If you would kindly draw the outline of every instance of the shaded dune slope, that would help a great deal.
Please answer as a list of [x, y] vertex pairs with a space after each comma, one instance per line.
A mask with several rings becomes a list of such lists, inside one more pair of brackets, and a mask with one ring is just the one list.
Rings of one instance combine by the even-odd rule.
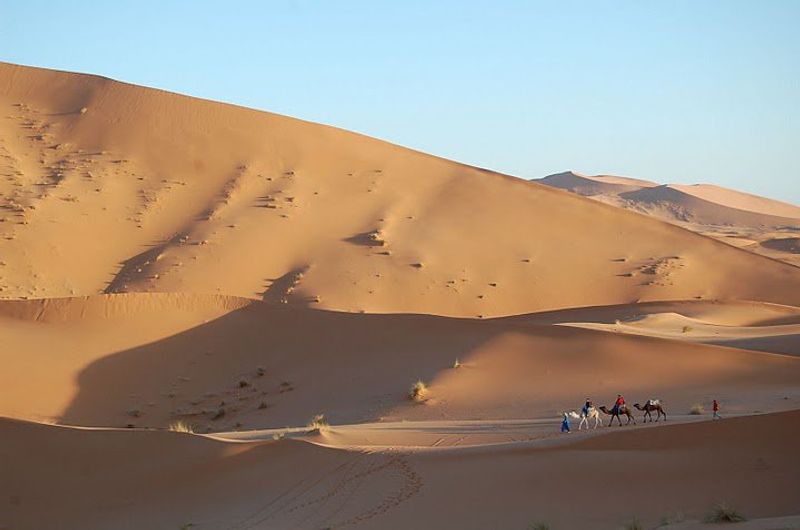
[[[370, 315], [311, 310], [215, 296], [135, 293], [53, 301], [7, 301], [0, 304], [0, 337], [4, 344], [0, 415], [92, 426], [165, 426], [178, 419], [190, 422], [201, 432], [304, 424], [314, 414], [323, 413], [337, 423], [385, 419], [552, 417], [576, 400], [576, 388], [601, 402], [624, 390], [632, 401], [655, 396], [668, 400], [674, 412], [685, 413], [692, 403], [714, 396], [724, 398], [730, 411], [750, 412], [754, 406], [783, 409], [800, 403], [795, 383], [800, 374], [800, 358], [598, 331], [532, 324], [536, 318], [473, 320], [420, 315]], [[430, 384], [429, 402], [418, 406], [406, 398], [409, 386], [419, 378]], [[453, 369], [456, 358], [463, 366]]]

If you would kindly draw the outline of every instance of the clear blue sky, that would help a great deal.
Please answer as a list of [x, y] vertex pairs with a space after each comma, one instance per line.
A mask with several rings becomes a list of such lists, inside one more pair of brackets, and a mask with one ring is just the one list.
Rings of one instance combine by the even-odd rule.
[[457, 160], [529, 178], [569, 169], [590, 173], [613, 173], [670, 182], [711, 182], [800, 204], [800, 1], [673, 1], [669, 2], [469, 1], [350, 1], [200, 2], [0, 0], [0, 60], [104, 75], [121, 80], [277, 112], [346, 128]]

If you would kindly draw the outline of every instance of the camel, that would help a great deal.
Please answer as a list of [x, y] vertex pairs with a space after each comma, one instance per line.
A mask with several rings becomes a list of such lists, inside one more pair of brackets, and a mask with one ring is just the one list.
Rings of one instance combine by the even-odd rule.
[[583, 425], [586, 424], [588, 430], [589, 428], [589, 419], [594, 419], [595, 421], [594, 428], [597, 428], [598, 424], [602, 423], [600, 418], [598, 409], [592, 405], [585, 414], [582, 410], [580, 414], [573, 411], [569, 415], [574, 419], [580, 419], [579, 427], [579, 431], [581, 430]]
[[657, 417], [654, 422], [658, 422], [661, 416], [664, 416], [665, 421], [667, 421], [667, 416], [660, 401], [656, 399], [649, 399], [642, 407], [637, 403], [633, 405], [637, 410], [644, 411], [643, 421], [646, 422], [648, 417], [651, 422], [653, 421], [651, 413], [653, 411], [657, 411]]
[[611, 410], [604, 406], [600, 406], [599, 409], [604, 413], [608, 415], [612, 416], [609, 422], [609, 426], [611, 426], [615, 417], [618, 421], [620, 426], [622, 426], [620, 416], [623, 415], [627, 416], [627, 421], [626, 425], [630, 424], [632, 420], [635, 426], [635, 419], [632, 414], [630, 409], [627, 405], [623, 405], [616, 409], [612, 408]]

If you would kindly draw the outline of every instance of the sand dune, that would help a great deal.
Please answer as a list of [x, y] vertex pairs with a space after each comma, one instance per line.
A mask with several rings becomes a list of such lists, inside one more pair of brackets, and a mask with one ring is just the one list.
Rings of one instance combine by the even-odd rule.
[[[0, 226], [0, 295], [8, 298], [65, 296], [130, 291], [216, 293], [348, 311], [424, 313], [471, 317], [516, 314], [547, 309], [661, 299], [740, 298], [800, 305], [800, 271], [687, 232], [676, 227], [543, 186], [448, 161], [341, 130], [268, 113], [181, 96], [95, 77], [4, 64], [0, 66], [0, 118], [2, 222]], [[671, 262], [647, 283], [628, 275], [638, 268], [666, 261]]]
[[[639, 516], [648, 526], [681, 511], [692, 526], [719, 500], [728, 500], [759, 523], [796, 520], [800, 465], [795, 446], [800, 405], [800, 281], [796, 207], [709, 186], [665, 186], [626, 177], [558, 174], [537, 184], [435, 157], [336, 128], [90, 76], [0, 64], [0, 417], [0, 529], [98, 528], [524, 528], [537, 519], [559, 528], [612, 528]], [[559, 414], [580, 407], [586, 397], [609, 406], [620, 391], [631, 403], [660, 398], [670, 421], [636, 426], [559, 435]], [[721, 400], [725, 420], [711, 424], [707, 413], [688, 414]], [[334, 426], [315, 431], [304, 425], [320, 413]], [[427, 385], [419, 400], [409, 399], [410, 386], [419, 380]], [[178, 422], [200, 434], [167, 432]]]
[[799, 266], [800, 262], [790, 244], [784, 243], [791, 241], [800, 229], [800, 207], [778, 201], [708, 184], [687, 185], [673, 184], [660, 185], [646, 181], [639, 181], [625, 177], [595, 176], [585, 176], [569, 172], [548, 176], [535, 182], [570, 191], [604, 203], [645, 214], [715, 238], [740, 248]]
[[[230, 443], [183, 434], [147, 431], [86, 431], [0, 420], [0, 456], [4, 471], [0, 494], [10, 501], [0, 523], [19, 529], [80, 528], [217, 528], [404, 528], [411, 526], [451, 528], [522, 527], [539, 520], [558, 528], [604, 529], [624, 525], [635, 517], [651, 527], [666, 518], [702, 519], [717, 502], [724, 499], [750, 518], [787, 516], [796, 513], [796, 492], [800, 485], [800, 462], [793, 440], [800, 414], [789, 413], [643, 429], [588, 438], [580, 437], [553, 445], [534, 441], [502, 446], [404, 451], [351, 451], [330, 449], [293, 440]], [[106, 478], [112, 468], [117, 478], [112, 484]], [[22, 454], [36, 455], [31, 460], [11, 457]], [[575, 499], [592, 499], [577, 505]], [[479, 504], [480, 510], [464, 509]]]
[[589, 176], [569, 171], [561, 173], [550, 175], [541, 179], [535, 179], [539, 183], [573, 192], [583, 196], [606, 195], [616, 194], [656, 186], [657, 184], [647, 181], [625, 177], [602, 175]]
[[697, 184], [691, 185], [671, 184], [670, 187], [705, 200], [737, 209], [773, 216], [795, 219], [800, 219], [800, 207], [795, 205], [742, 192], [718, 186], [707, 184]]
[[681, 187], [674, 185], [664, 185], [633, 191], [620, 193], [618, 197], [637, 206], [647, 208], [648, 212], [660, 212], [661, 217], [667, 218], [672, 216], [681, 221], [705, 225], [756, 227], [761, 226], [774, 227], [789, 226], [800, 226], [800, 218], [783, 217], [750, 210], [739, 209], [702, 198], [686, 192], [684, 188], [692, 188], [691, 186]]
[[585, 308], [540, 313], [509, 318], [508, 320], [538, 324], [559, 324], [609, 332], [642, 335], [708, 344], [714, 344], [751, 350], [800, 355], [800, 308], [753, 302], [734, 301], [722, 302], [684, 301], [680, 302], [661, 302]]
[[[54, 301], [7, 301], [0, 304], [0, 339], [6, 346], [2, 352], [0, 415], [77, 425], [166, 427], [171, 421], [186, 420], [200, 432], [301, 425], [318, 412], [339, 423], [380, 419], [554, 418], [561, 410], [578, 408], [584, 394], [609, 403], [619, 391], [640, 402], [655, 395], [669, 401], [672, 412], [685, 414], [695, 402], [709, 403], [713, 396], [724, 400], [729, 411], [780, 410], [800, 405], [795, 383], [800, 375], [800, 359], [641, 336], [648, 333], [647, 327], [619, 326], [633, 335], [536, 324], [536, 315], [493, 320], [456, 319], [423, 315], [363, 315], [274, 306], [266, 303], [213, 296], [133, 293]], [[429, 401], [418, 406], [407, 398], [408, 388], [419, 378], [430, 384]], [[797, 310], [755, 304], [758, 319], [770, 319], [799, 314]], [[665, 332], [658, 336], [684, 339]], [[458, 358], [461, 368], [452, 368]]]

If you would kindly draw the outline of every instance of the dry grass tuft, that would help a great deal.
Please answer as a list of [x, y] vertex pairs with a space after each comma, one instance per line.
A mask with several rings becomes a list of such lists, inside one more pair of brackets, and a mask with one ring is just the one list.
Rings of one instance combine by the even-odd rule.
[[463, 366], [459, 359], [457, 358], [456, 358], [453, 365], [453, 368], [458, 369], [456, 368], [460, 368]]
[[746, 518], [737, 511], [731, 506], [725, 502], [721, 502], [715, 506], [711, 514], [708, 515], [703, 521], [707, 523], [733, 523], [746, 521]]
[[422, 381], [418, 380], [411, 388], [409, 392], [409, 398], [414, 401], [418, 403], [424, 402], [427, 398], [428, 388], [426, 384]]
[[328, 428], [329, 428], [329, 424], [325, 419], [324, 414], [318, 414], [311, 418], [306, 427], [307, 432], [322, 432]]
[[692, 406], [689, 412], [690, 415], [701, 415], [705, 413], [705, 410], [702, 404], [697, 403], [693, 405]]
[[194, 433], [192, 425], [187, 422], [183, 420], [178, 420], [173, 422], [169, 426], [169, 430], [174, 432], [189, 433]]

